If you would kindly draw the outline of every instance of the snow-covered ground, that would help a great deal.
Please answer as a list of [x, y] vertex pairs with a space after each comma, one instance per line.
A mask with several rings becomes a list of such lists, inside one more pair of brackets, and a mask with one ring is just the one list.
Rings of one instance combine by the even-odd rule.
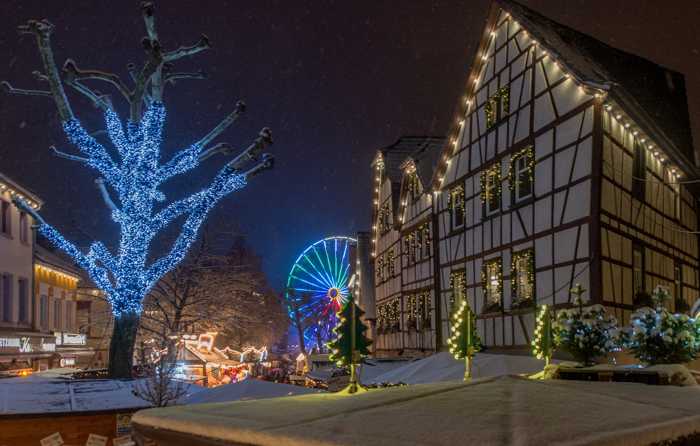
[[[422, 359], [405, 364], [383, 373], [370, 377], [361, 376], [362, 382], [368, 384], [394, 383], [419, 384], [449, 381], [458, 381], [463, 379], [465, 368], [465, 360], [455, 360], [449, 352], [441, 352]], [[475, 357], [473, 362], [472, 373], [473, 378], [479, 378], [492, 376], [535, 373], [542, 370], [545, 362], [530, 356], [523, 356], [496, 354], [479, 353]]]
[[242, 382], [224, 385], [199, 391], [190, 396], [185, 399], [184, 404], [205, 403], [226, 402], [269, 398], [298, 395], [321, 392], [320, 390], [291, 385], [258, 380], [254, 379], [247, 379]]

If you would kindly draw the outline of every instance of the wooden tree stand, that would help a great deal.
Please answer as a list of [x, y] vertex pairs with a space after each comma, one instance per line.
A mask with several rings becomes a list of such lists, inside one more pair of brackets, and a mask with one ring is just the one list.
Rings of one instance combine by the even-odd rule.
[[603, 369], [592, 367], [559, 367], [554, 377], [556, 379], [607, 382], [623, 382], [640, 383], [652, 385], [679, 385], [673, 381], [669, 375], [656, 371], [650, 371], [642, 369]]

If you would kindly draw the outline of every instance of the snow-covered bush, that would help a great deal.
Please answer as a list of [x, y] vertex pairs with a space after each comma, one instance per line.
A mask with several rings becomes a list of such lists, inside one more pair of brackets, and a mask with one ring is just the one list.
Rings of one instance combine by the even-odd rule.
[[553, 328], [555, 344], [572, 355], [576, 360], [584, 365], [592, 365], [595, 359], [619, 348], [622, 332], [618, 329], [616, 317], [608, 315], [602, 305], [594, 305], [586, 307], [579, 306], [575, 308], [562, 310], [558, 312]]
[[628, 338], [626, 345], [632, 354], [643, 363], [651, 365], [657, 364], [687, 363], [696, 358], [700, 349], [700, 324], [694, 319], [685, 314], [674, 314], [669, 312], [664, 305], [671, 298], [667, 288], [657, 286], [652, 295], [654, 308], [644, 307], [633, 313], [630, 319], [631, 327], [628, 331]]

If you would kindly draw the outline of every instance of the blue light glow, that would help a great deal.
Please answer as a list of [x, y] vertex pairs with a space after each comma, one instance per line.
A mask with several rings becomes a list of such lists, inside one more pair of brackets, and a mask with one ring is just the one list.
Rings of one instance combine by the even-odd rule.
[[[197, 167], [202, 148], [195, 144], [179, 152], [169, 161], [160, 166], [160, 153], [166, 112], [162, 102], [152, 102], [139, 123], [128, 122], [125, 129], [116, 113], [108, 109], [105, 113], [106, 131], [119, 156], [116, 161], [106, 149], [84, 129], [78, 120], [72, 119], [64, 123], [63, 128], [68, 138], [84, 156], [84, 162], [100, 174], [104, 182], [103, 196], [112, 210], [112, 218], [120, 227], [119, 252], [111, 253], [102, 242], [94, 242], [86, 255], [57, 230], [38, 217], [38, 231], [55, 245], [71, 256], [90, 276], [97, 286], [105, 292], [115, 315], [130, 312], [141, 312], [143, 298], [157, 281], [180, 262], [195, 239], [199, 228], [214, 205], [226, 195], [246, 185], [246, 175], [227, 164], [218, 173], [209, 187], [182, 200], [175, 201], [156, 210], [155, 205], [166, 198], [159, 188], [169, 178]], [[168, 253], [148, 266], [147, 259], [153, 238], [181, 215], [185, 218], [181, 231]], [[107, 186], [116, 194], [117, 200], [112, 202]]]

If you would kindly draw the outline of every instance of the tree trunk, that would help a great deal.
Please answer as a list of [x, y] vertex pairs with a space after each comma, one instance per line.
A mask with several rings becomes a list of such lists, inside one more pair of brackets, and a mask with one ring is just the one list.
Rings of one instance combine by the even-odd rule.
[[132, 312], [128, 312], [115, 317], [113, 331], [110, 344], [109, 361], [109, 375], [111, 378], [124, 379], [132, 378], [133, 355], [137, 329], [139, 325], [139, 314]]

